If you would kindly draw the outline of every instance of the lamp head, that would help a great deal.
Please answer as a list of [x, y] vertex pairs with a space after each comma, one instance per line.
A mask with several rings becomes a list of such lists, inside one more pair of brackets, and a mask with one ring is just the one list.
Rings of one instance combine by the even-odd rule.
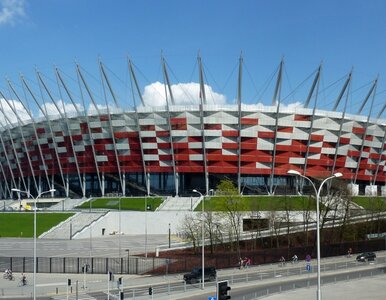
[[288, 169], [287, 174], [294, 175], [301, 175], [300, 172], [299, 172], [295, 170], [289, 170]]
[[199, 192], [195, 189], [191, 190], [196, 193], [197, 193]]
[[342, 173], [338, 172], [339, 173], [335, 173], [334, 176], [338, 178], [338, 177], [342, 177], [344, 175]]
[[21, 190], [14, 188], [12, 188], [11, 191], [16, 192], [21, 192]]
[[56, 189], [50, 189], [49, 192], [56, 192]]

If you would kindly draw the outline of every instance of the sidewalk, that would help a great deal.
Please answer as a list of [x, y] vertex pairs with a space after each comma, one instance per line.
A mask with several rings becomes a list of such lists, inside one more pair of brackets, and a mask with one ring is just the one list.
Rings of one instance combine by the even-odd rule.
[[[116, 289], [118, 277], [122, 277], [123, 288], [146, 288], [160, 284], [164, 284], [183, 283], [182, 274], [173, 274], [161, 276], [125, 275], [116, 274], [113, 282], [108, 282], [108, 274], [78, 274], [38, 273], [36, 276], [36, 293], [38, 297], [43, 296], [47, 297], [60, 296], [66, 297], [68, 279], [71, 279], [71, 287], [69, 287], [69, 294], [74, 296], [76, 292], [76, 282], [78, 282], [78, 294], [83, 295], [94, 292], [103, 291], [107, 291], [107, 284], [110, 284], [109, 290]], [[306, 266], [305, 261], [300, 261], [296, 264], [287, 263], [285, 267], [279, 267], [279, 263], [254, 266], [240, 270], [237, 268], [218, 270], [218, 278], [227, 278], [230, 282], [233, 276], [252, 273], [264, 274], [266, 272], [289, 272]], [[33, 274], [27, 273], [28, 286], [18, 287], [21, 275], [18, 272], [15, 276], [15, 281], [9, 281], [4, 279], [0, 279], [0, 299], [10, 299], [14, 297], [31, 297], [33, 290]], [[327, 258], [323, 258], [321, 262], [322, 274], [331, 274], [333, 271], [323, 271], [323, 265], [334, 262], [338, 263], [351, 262], [355, 260], [356, 254], [349, 258], [342, 256]], [[193, 294], [201, 294], [204, 292], [213, 292], [213, 286], [208, 284], [203, 292], [201, 289], [181, 293], [181, 291], [172, 295], [167, 295], [164, 299], [168, 299], [185, 298]], [[277, 276], [277, 278], [270, 278], [259, 281], [259, 285], [267, 284], [281, 280], [289, 280], [295, 276]], [[377, 252], [377, 259], [386, 257], [386, 251], [381, 252]], [[310, 279], [316, 277], [316, 272], [296, 276], [308, 276]], [[236, 288], [249, 282], [233, 283], [231, 287]], [[316, 270], [316, 259], [311, 262], [313, 270]], [[297, 296], [297, 299], [309, 299], [308, 296], [302, 297]], [[315, 289], [311, 287], [307, 292], [313, 293]], [[158, 295], [156, 299], [163, 299]], [[363, 263], [359, 267], [364, 268]], [[365, 280], [373, 280], [371, 279], [362, 279]], [[325, 299], [333, 299], [329, 297]]]

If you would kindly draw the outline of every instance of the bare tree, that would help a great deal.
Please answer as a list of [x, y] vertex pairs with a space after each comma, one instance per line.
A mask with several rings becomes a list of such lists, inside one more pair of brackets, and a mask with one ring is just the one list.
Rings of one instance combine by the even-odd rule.
[[240, 241], [241, 229], [244, 212], [246, 208], [241, 196], [238, 192], [238, 190], [235, 186], [232, 181], [228, 180], [222, 180], [217, 187], [217, 194], [223, 198], [223, 202], [225, 213], [229, 222], [231, 236], [234, 236], [236, 247], [237, 254], [240, 256]]
[[211, 212], [213, 211], [206, 211], [204, 216], [205, 224], [205, 231], [206, 235], [209, 239], [210, 243], [210, 252], [213, 254], [215, 251], [215, 245], [223, 243], [222, 234], [223, 229], [224, 225], [221, 221], [221, 217], [216, 213]]
[[200, 239], [200, 235], [201, 231], [200, 229], [201, 223], [200, 218], [196, 217], [193, 215], [187, 215], [182, 224], [179, 230], [184, 238], [190, 242], [192, 243], [194, 253], [198, 252], [197, 251], [197, 249]]
[[309, 225], [311, 218], [311, 208], [315, 206], [312, 205], [312, 201], [314, 201], [311, 196], [310, 196], [307, 198], [303, 197], [303, 230], [305, 234], [305, 246], [308, 246], [309, 234]]

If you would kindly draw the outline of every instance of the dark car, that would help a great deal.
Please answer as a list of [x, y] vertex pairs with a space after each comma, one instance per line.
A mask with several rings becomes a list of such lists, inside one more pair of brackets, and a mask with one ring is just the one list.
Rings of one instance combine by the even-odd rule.
[[[202, 275], [202, 268], [193, 268], [191, 272], [186, 274], [184, 274], [183, 278], [186, 283], [196, 283], [201, 281]], [[212, 281], [216, 280], [216, 269], [213, 267], [208, 267], [204, 269], [204, 280], [207, 281]]]
[[376, 257], [376, 254], [372, 252], [365, 252], [361, 253], [361, 254], [357, 256], [356, 260], [359, 262], [372, 261], [374, 261]]

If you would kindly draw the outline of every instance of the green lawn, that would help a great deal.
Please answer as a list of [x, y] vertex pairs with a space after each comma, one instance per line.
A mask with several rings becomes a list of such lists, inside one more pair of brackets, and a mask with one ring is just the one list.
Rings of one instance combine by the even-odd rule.
[[[309, 209], [310, 210], [315, 210], [316, 204], [314, 198], [310, 198], [307, 196], [245, 196], [241, 198], [241, 202], [237, 206], [237, 210], [244, 211], [264, 211], [287, 210], [296, 211]], [[205, 211], [226, 211], [227, 207], [226, 203], [229, 201], [226, 197], [216, 196], [211, 197], [206, 197], [205, 204]], [[201, 203], [196, 207], [195, 211], [202, 211]]]
[[373, 197], [355, 196], [357, 197], [353, 197], [353, 202], [354, 202], [359, 205], [366, 209], [380, 211], [386, 211], [386, 197]]
[[121, 198], [101, 198], [93, 199], [91, 204], [89, 200], [76, 208], [90, 209], [94, 208], [113, 209], [119, 210], [119, 201], [121, 210], [145, 211], [147, 206], [151, 206], [150, 210], [154, 211], [163, 201], [161, 197], [152, 197], [144, 198], [146, 197], [136, 198], [127, 197], [119, 199]]
[[[0, 213], [0, 237], [33, 237], [34, 217], [33, 212], [17, 212], [13, 213]], [[37, 219], [36, 226], [37, 236], [38, 236], [75, 214], [72, 213], [43, 213], [37, 212], [36, 221]]]

